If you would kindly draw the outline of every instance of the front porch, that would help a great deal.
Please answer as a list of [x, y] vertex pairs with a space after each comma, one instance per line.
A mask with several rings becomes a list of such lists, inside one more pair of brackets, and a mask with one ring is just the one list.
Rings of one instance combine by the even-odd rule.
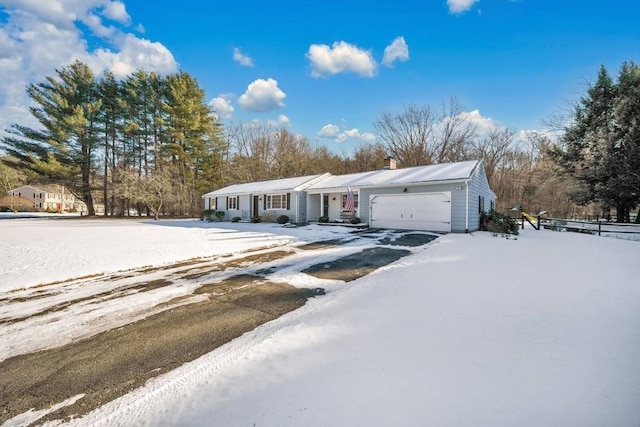
[[357, 192], [354, 192], [354, 203], [355, 211], [351, 211], [345, 208], [347, 196], [347, 188], [340, 192], [308, 194], [308, 204], [307, 208], [308, 216], [310, 222], [318, 221], [319, 222], [323, 219], [323, 224], [331, 223], [344, 224], [350, 224], [351, 219], [360, 217], [359, 213], [358, 196]]

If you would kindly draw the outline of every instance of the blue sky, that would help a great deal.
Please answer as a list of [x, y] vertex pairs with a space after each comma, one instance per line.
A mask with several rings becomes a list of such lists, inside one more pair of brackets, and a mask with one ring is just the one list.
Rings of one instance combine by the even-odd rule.
[[244, 123], [255, 120], [273, 122], [341, 154], [374, 139], [373, 121], [384, 112], [397, 111], [409, 104], [438, 106], [454, 95], [475, 120], [519, 130], [544, 130], [543, 120], [577, 98], [595, 78], [602, 63], [615, 75], [623, 61], [640, 62], [640, 4], [637, 0], [587, 1], [504, 0], [372, 1], [240, 1], [194, 0], [150, 2], [146, 0], [0, 0], [0, 127], [28, 120], [25, 84], [39, 80], [77, 58], [87, 63], [98, 73], [109, 68], [122, 75], [139, 68], [167, 73], [182, 69], [197, 78], [209, 101], [225, 123]]

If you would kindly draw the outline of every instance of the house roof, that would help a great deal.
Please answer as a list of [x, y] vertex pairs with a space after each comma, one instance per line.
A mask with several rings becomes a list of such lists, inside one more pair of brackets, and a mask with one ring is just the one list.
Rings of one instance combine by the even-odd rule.
[[282, 192], [299, 191], [306, 189], [311, 184], [324, 177], [330, 176], [330, 174], [313, 175], [265, 181], [236, 184], [219, 189], [206, 194], [202, 197], [211, 197], [233, 195]]
[[331, 176], [307, 187], [305, 191], [316, 193], [328, 190], [350, 188], [383, 187], [388, 186], [455, 181], [470, 179], [475, 169], [480, 162], [479, 160], [430, 165], [399, 169], [385, 169], [369, 172]]
[[54, 194], [71, 193], [61, 185], [53, 184], [46, 184], [44, 185], [24, 185], [16, 188], [9, 191], [9, 193], [18, 191], [22, 191], [24, 189], [31, 189], [36, 192]]

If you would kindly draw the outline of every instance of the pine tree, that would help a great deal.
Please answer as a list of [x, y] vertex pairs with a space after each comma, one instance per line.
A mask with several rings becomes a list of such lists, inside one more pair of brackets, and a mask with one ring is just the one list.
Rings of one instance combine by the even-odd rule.
[[187, 73], [181, 72], [167, 78], [167, 93], [164, 109], [167, 115], [167, 128], [169, 140], [163, 147], [171, 157], [173, 164], [178, 167], [179, 175], [180, 193], [187, 198], [181, 201], [181, 213], [186, 212], [187, 208], [192, 214], [196, 212], [201, 201], [200, 195], [205, 188], [210, 188], [211, 182], [206, 187], [202, 185], [202, 179], [215, 175], [214, 169], [219, 167], [221, 145], [220, 126], [204, 101], [204, 92], [199, 86], [196, 80]]
[[574, 200], [580, 204], [599, 202], [605, 212], [615, 208], [618, 222], [628, 221], [630, 211], [639, 203], [638, 181], [638, 150], [640, 146], [638, 135], [638, 67], [632, 63], [623, 65], [618, 81], [614, 82], [603, 65], [600, 69], [596, 83], [588, 89], [587, 94], [574, 106], [573, 121], [565, 130], [559, 145], [553, 148], [550, 153], [563, 172], [573, 177], [578, 183], [577, 191], [573, 195]]
[[92, 194], [92, 178], [96, 171], [95, 157], [99, 144], [99, 130], [97, 126], [97, 116], [102, 104], [97, 94], [94, 75], [87, 65], [75, 60], [73, 64], [56, 71], [58, 79], [48, 76], [44, 82], [29, 85], [27, 92], [36, 105], [30, 108], [31, 113], [40, 123], [42, 129], [36, 129], [14, 124], [9, 131], [10, 136], [3, 138], [2, 145], [10, 156], [15, 157], [8, 164], [19, 169], [30, 169], [44, 181], [64, 184], [77, 196], [86, 203], [89, 215], [95, 215]]

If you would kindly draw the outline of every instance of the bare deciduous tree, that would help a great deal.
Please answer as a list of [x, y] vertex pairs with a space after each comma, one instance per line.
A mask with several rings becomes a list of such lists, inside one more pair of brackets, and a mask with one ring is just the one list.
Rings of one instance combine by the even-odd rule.
[[469, 157], [469, 151], [477, 132], [477, 126], [464, 112], [460, 101], [454, 97], [447, 102], [443, 102], [440, 114], [436, 114], [429, 105], [422, 106], [410, 105], [398, 112], [385, 112], [374, 123], [374, 128], [381, 143], [391, 156], [395, 158], [402, 167], [407, 167], [463, 160]]

